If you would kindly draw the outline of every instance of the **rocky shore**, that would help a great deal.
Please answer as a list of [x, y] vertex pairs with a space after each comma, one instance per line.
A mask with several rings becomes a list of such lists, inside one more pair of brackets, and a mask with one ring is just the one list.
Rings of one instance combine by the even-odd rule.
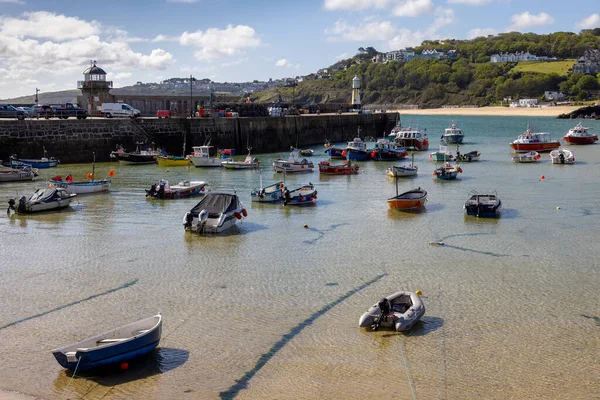
[[600, 119], [600, 105], [590, 106], [582, 107], [569, 113], [560, 114], [556, 117], [559, 119], [575, 119], [579, 118], [590, 119]]

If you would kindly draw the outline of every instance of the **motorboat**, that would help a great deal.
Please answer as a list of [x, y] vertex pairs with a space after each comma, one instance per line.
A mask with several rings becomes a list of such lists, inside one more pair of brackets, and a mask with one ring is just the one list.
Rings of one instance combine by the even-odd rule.
[[569, 144], [592, 144], [598, 141], [598, 135], [588, 132], [589, 128], [583, 126], [580, 121], [574, 128], [569, 129], [568, 133], [562, 139]]
[[376, 143], [374, 148], [368, 150], [370, 153], [371, 159], [377, 161], [384, 161], [397, 160], [405, 158], [409, 155], [405, 148], [397, 146], [396, 144], [386, 139], [378, 139]]
[[72, 344], [65, 345], [52, 350], [51, 351], [57, 361], [62, 367], [75, 371], [88, 371], [99, 367], [117, 364], [128, 361], [149, 353], [159, 345], [162, 331], [162, 316], [158, 314], [105, 332]]
[[454, 180], [457, 178], [458, 174], [463, 172], [461, 167], [457, 164], [453, 164], [449, 162], [446, 162], [440, 167], [435, 170], [432, 174], [434, 176], [438, 179], [445, 180]]
[[300, 160], [299, 157], [300, 150], [292, 147], [292, 149], [289, 155], [287, 160], [282, 159], [278, 157], [273, 163], [273, 168], [275, 172], [295, 173], [298, 172], [312, 172], [314, 168], [314, 164], [311, 162], [305, 159]]
[[96, 180], [80, 180], [82, 181], [62, 180], [62, 176], [55, 176], [50, 179], [49, 184], [49, 188], [61, 188], [66, 190], [67, 192], [77, 194], [86, 194], [108, 192], [112, 181], [108, 179]]
[[551, 151], [549, 155], [551, 160], [552, 164], [574, 164], [575, 160], [573, 152], [569, 150], [564, 148], [559, 148], [561, 149]]
[[370, 159], [371, 157], [370, 153], [367, 148], [367, 143], [357, 136], [352, 140], [347, 143], [347, 145], [342, 154], [347, 160], [356, 161], [365, 161]]
[[28, 199], [25, 195], [20, 197], [17, 204], [16, 199], [11, 199], [8, 201], [9, 205], [7, 212], [12, 210], [19, 214], [33, 213], [37, 212], [62, 209], [63, 208], [68, 207], [75, 198], [77, 194], [67, 192], [64, 188], [44, 188], [42, 189], [37, 189]]
[[283, 189], [283, 197], [284, 205], [307, 205], [315, 203], [317, 199], [317, 191], [312, 183], [307, 184], [296, 189], [289, 190], [286, 186]]
[[43, 169], [56, 167], [61, 162], [53, 157], [48, 158], [45, 146], [43, 149], [44, 155], [42, 158], [36, 159], [20, 158], [15, 155], [9, 156], [9, 162], [2, 165], [14, 168], [20, 168], [27, 165], [33, 168]]
[[[156, 164], [158, 156], [159, 155], [157, 151], [149, 148], [143, 143], [136, 143], [136, 150], [133, 152], [126, 152], [122, 147], [115, 152], [114, 154], [119, 163], [125, 165], [137, 165]], [[146, 147], [146, 149], [140, 149], [140, 145]]]
[[489, 193], [483, 193], [481, 194], [475, 191], [471, 191], [469, 199], [466, 201], [464, 207], [466, 214], [479, 217], [496, 217], [502, 205], [501, 201], [495, 192]]
[[454, 157], [448, 149], [448, 147], [443, 145], [440, 145], [438, 151], [430, 153], [429, 158], [433, 161], [437, 161], [435, 162], [442, 161], [449, 161], [453, 159]]
[[21, 168], [10, 168], [0, 167], [0, 183], [5, 182], [26, 181], [30, 181], [34, 180], [37, 175], [37, 169], [32, 168], [28, 165]]
[[418, 172], [418, 167], [414, 165], [414, 152], [412, 152], [411, 159], [411, 164], [403, 166], [393, 166], [389, 167], [386, 171], [387, 175], [396, 178], [401, 177], [405, 177], [416, 176]]
[[329, 158], [332, 159], [346, 159], [346, 158], [342, 153], [344, 152], [344, 148], [334, 146], [327, 140], [324, 146], [326, 148], [325, 153], [328, 154]]
[[387, 201], [390, 209], [407, 210], [418, 209], [424, 207], [427, 200], [427, 191], [420, 188], [415, 189], [399, 194], [398, 195], [397, 180], [396, 183], [396, 196], [388, 199]]
[[207, 192], [200, 202], [186, 213], [183, 218], [183, 229], [198, 233], [220, 233], [228, 230], [232, 228], [247, 216], [247, 212], [234, 189], [215, 189], [217, 190]]
[[420, 296], [420, 291], [415, 292], [401, 291], [384, 298], [369, 308], [368, 311], [361, 315], [359, 322], [359, 327], [371, 327], [375, 330], [380, 327], [388, 328], [392, 328], [399, 332], [409, 331], [421, 318], [425, 312], [425, 306]]
[[173, 167], [178, 166], [188, 166], [192, 164], [191, 160], [190, 160], [189, 156], [162, 155], [157, 157], [157, 161], [160, 167], [161, 166]]
[[226, 160], [221, 162], [221, 166], [228, 169], [251, 169], [259, 167], [259, 162], [257, 158], [251, 156], [249, 148], [249, 151], [244, 161], [235, 161], [232, 159]]
[[518, 163], [530, 163], [537, 162], [541, 157], [541, 155], [536, 151], [530, 151], [526, 153], [517, 153], [513, 155], [512, 160], [513, 162]]
[[303, 156], [312, 156], [314, 154], [314, 150], [310, 149], [303, 149], [300, 151], [300, 155]]
[[182, 181], [175, 185], [169, 185], [168, 180], [162, 179], [157, 183], [153, 184], [149, 190], [146, 190], [146, 197], [161, 199], [174, 199], [199, 195], [204, 193], [207, 182], [202, 181], [192, 181], [188, 180]]
[[349, 160], [340, 164], [332, 164], [328, 161], [323, 161], [318, 164], [318, 169], [321, 174], [328, 175], [339, 175], [358, 174], [360, 169], [359, 165]]
[[442, 138], [443, 141], [448, 144], [461, 144], [463, 141], [464, 135], [461, 129], [457, 127], [457, 126], [453, 120], [451, 124], [448, 128], [447, 127], [444, 131]]
[[410, 127], [406, 128], [401, 125], [400, 115], [398, 115], [398, 120], [395, 127], [391, 131], [389, 137], [398, 145], [407, 149], [418, 151], [426, 151], [429, 147], [429, 142], [426, 134], [417, 129]]
[[465, 153], [460, 153], [457, 148], [457, 153], [455, 157], [455, 161], [458, 162], [468, 162], [479, 161], [480, 159], [481, 154], [479, 151], [475, 150]]
[[217, 151], [215, 156], [211, 156], [211, 150], [215, 148], [208, 143], [201, 146], [192, 146], [193, 153], [188, 156], [195, 167], [222, 167], [221, 163], [225, 161], [231, 160], [231, 150], [227, 151]]
[[534, 132], [532, 127], [528, 125], [527, 130], [509, 145], [515, 152], [526, 152], [535, 151], [540, 152], [551, 151], [559, 148], [561, 143], [557, 140], [552, 140], [550, 132]]
[[261, 175], [260, 183], [260, 187], [255, 189], [251, 193], [251, 202], [277, 203], [283, 201], [283, 195], [284, 183], [283, 181], [279, 181], [270, 185], [263, 187], [262, 177]]

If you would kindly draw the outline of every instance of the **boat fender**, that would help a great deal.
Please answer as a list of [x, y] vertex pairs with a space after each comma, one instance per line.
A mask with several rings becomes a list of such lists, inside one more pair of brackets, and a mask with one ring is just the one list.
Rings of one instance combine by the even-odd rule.
[[198, 221], [204, 223], [205, 223], [208, 218], [208, 213], [204, 208], [203, 211], [202, 209], [198, 215]]
[[242, 216], [239, 212], [235, 211], [237, 212], [234, 212], [234, 216], [239, 220], [243, 217]]
[[242, 215], [245, 217], [247, 217], [248, 213], [247, 215], [247, 211], [244, 207], [244, 209], [242, 209]]

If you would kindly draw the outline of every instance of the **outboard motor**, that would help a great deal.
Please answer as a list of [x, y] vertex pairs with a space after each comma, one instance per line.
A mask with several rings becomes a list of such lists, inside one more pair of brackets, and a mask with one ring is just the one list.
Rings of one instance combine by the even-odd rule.
[[561, 153], [563, 152], [559, 153], [559, 159], [561, 164], [564, 164], [565, 160], [565, 157], [563, 153]]
[[201, 233], [204, 229], [204, 227], [208, 219], [208, 211], [204, 209], [200, 211], [199, 215], [198, 213], [198, 218], [197, 229], [198, 233]]
[[15, 199], [9, 199], [8, 202], [7, 214], [9, 214], [11, 209], [14, 211], [15, 209]]
[[191, 212], [187, 212], [184, 217], [183, 221], [184, 229], [187, 229], [191, 228], [193, 219], [193, 215]]
[[22, 213], [26, 211], [26, 204], [27, 200], [25, 196], [23, 196], [19, 199], [19, 203], [16, 210], [18, 213]]
[[285, 186], [283, 194], [284, 196], [284, 205], [287, 205], [288, 203], [291, 199], [290, 191]]

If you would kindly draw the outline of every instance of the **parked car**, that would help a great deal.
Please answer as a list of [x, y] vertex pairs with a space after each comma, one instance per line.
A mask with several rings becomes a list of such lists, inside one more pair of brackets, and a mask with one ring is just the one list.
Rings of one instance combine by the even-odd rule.
[[38, 118], [42, 117], [47, 119], [54, 116], [54, 109], [48, 105], [37, 105], [32, 108], [31, 114], [30, 112], [31, 117], [35, 117]]
[[127, 104], [123, 103], [102, 103], [101, 110], [102, 114], [107, 118], [118, 117], [125, 117], [136, 118], [141, 116], [140, 111]]
[[10, 105], [2, 104], [0, 104], [0, 118], [16, 118], [20, 120], [21, 120], [25, 119], [25, 115], [26, 116], [24, 111], [18, 110], [14, 107]]
[[32, 107], [16, 107], [17, 110], [20, 110], [24, 112], [27, 118], [28, 117], [29, 117], [31, 113]]

